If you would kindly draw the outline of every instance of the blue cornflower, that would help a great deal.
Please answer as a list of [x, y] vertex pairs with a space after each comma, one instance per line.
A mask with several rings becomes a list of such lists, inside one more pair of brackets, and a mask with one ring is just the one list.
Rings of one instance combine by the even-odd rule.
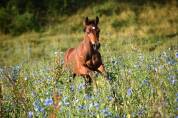
[[142, 108], [138, 111], [138, 115], [141, 116], [144, 114], [144, 108]]
[[176, 95], [178, 98], [178, 93]]
[[78, 110], [83, 110], [87, 109], [87, 107], [83, 105], [79, 105], [81, 106], [78, 106]]
[[93, 106], [97, 109], [99, 109], [99, 104], [100, 103], [96, 102], [92, 104], [94, 105]]
[[92, 95], [86, 94], [84, 96], [85, 99], [91, 99], [92, 97]]
[[108, 100], [111, 101], [113, 100], [113, 97], [112, 96], [108, 96]]
[[76, 86], [72, 85], [71, 84], [70, 89], [73, 93], [75, 88], [75, 87]]
[[172, 85], [173, 85], [177, 82], [175, 81], [177, 80], [173, 79], [171, 80], [170, 80]]
[[148, 80], [146, 79], [145, 78], [142, 82], [142, 86], [143, 85], [149, 86], [150, 84]]
[[110, 113], [108, 108], [104, 108], [106, 109], [101, 110], [101, 113], [106, 117], [111, 115], [111, 111]]
[[38, 100], [36, 100], [33, 104], [35, 111], [43, 112], [44, 110], [44, 108], [40, 106], [40, 101]]
[[178, 51], [176, 54], [176, 58], [178, 58]]
[[80, 85], [79, 83], [78, 90], [86, 89], [85, 88], [85, 83], [81, 83]]
[[31, 111], [29, 112], [28, 113], [28, 118], [32, 118], [33, 116], [33, 112]]
[[127, 91], [127, 95], [130, 96], [131, 96], [132, 92], [132, 88], [129, 88]]
[[89, 108], [95, 107], [97, 110], [99, 108], [99, 104], [96, 102], [92, 103], [90, 103], [89, 106]]
[[16, 82], [19, 76], [21, 67], [19, 65], [15, 65], [17, 66], [12, 67], [12, 74], [11, 72], [12, 79], [15, 83]]
[[44, 103], [45, 106], [49, 106], [53, 104], [53, 102], [52, 98], [47, 99], [49, 98], [47, 98]]
[[176, 98], [176, 102], [178, 102], [178, 98]]
[[109, 75], [108, 78], [108, 80], [112, 80], [113, 79], [111, 75]]

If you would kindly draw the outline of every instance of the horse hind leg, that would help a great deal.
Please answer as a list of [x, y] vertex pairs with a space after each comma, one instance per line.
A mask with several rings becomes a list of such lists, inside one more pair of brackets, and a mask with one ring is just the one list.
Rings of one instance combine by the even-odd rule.
[[[93, 77], [93, 71], [91, 71], [90, 69], [84, 66], [81, 66], [79, 71], [80, 71], [80, 74], [84, 76], [85, 79], [85, 82], [88, 82], [90, 84], [93, 83], [94, 87], [95, 90], [97, 88], [97, 85], [96, 85], [96, 80], [94, 79], [94, 77]], [[86, 84], [87, 84], [87, 83]]]
[[[94, 90], [94, 92], [96, 93], [97, 90], [97, 84], [95, 78], [91, 77], [90, 75], [86, 75], [84, 78], [85, 78], [85, 85], [87, 89], [89, 84], [90, 86], [93, 84], [93, 90]], [[88, 90], [86, 89], [86, 90]], [[89, 87], [90, 88], [90, 87]], [[87, 91], [86, 92], [87, 92]]]

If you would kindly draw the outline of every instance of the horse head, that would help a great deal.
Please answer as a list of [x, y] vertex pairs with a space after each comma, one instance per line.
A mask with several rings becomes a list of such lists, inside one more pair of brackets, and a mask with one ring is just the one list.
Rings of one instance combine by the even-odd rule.
[[95, 20], [89, 20], [89, 18], [87, 17], [85, 18], [84, 23], [84, 29], [85, 35], [86, 35], [88, 40], [89, 40], [92, 45], [94, 50], [98, 50], [100, 47], [99, 36], [100, 30], [98, 26], [99, 20], [98, 15]]

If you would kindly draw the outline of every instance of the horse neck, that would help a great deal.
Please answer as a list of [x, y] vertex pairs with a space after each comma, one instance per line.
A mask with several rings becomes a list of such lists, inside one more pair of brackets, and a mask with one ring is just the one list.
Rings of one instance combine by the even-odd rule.
[[91, 47], [92, 45], [90, 41], [88, 36], [85, 34], [83, 42], [83, 44], [87, 46], [87, 47]]
[[90, 41], [88, 36], [85, 34], [84, 39], [82, 42], [82, 44], [85, 48], [86, 50], [87, 48], [87, 52], [93, 51], [92, 45]]

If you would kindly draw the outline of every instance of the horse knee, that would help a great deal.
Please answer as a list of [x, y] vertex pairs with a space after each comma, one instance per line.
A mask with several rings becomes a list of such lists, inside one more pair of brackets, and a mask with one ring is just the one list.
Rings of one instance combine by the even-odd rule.
[[81, 67], [79, 71], [81, 75], [85, 75], [83, 76], [87, 75], [90, 75], [91, 71], [91, 70], [86, 67]]

